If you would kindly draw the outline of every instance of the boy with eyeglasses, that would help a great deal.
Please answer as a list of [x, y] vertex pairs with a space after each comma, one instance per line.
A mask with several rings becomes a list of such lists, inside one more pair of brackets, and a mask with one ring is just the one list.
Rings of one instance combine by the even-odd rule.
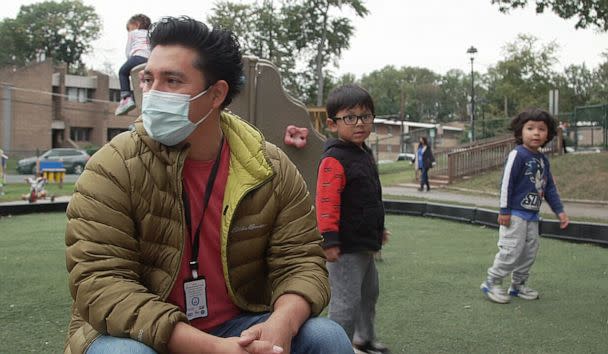
[[353, 343], [355, 348], [366, 353], [388, 353], [388, 349], [375, 340], [374, 324], [375, 308], [379, 293], [379, 286], [377, 270], [375, 265], [374, 254], [379, 251], [390, 233], [384, 227], [384, 212], [380, 182], [376, 165], [372, 152], [365, 143], [371, 132], [374, 118], [374, 103], [368, 92], [357, 85], [346, 85], [333, 90], [329, 95], [326, 108], [328, 116], [327, 125], [330, 131], [337, 134], [338, 138], [328, 139], [325, 145], [318, 171], [316, 202], [318, 227], [324, 239], [323, 246], [327, 260], [332, 295], [329, 306], [329, 318], [342, 326]]

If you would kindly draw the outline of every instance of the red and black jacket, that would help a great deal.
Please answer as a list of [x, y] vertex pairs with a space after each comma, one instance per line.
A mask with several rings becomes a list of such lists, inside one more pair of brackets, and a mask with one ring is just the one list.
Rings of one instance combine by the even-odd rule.
[[318, 172], [316, 203], [318, 227], [324, 238], [323, 248], [339, 246], [342, 253], [352, 253], [366, 251], [377, 251], [381, 248], [384, 225], [384, 211], [381, 186], [375, 161], [371, 151], [365, 144], [361, 148], [355, 144], [335, 139], [329, 139], [325, 145]]

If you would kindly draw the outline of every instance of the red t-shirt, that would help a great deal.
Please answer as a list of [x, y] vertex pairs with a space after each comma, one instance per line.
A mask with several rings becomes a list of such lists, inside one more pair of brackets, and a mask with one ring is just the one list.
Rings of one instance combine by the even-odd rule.
[[[220, 227], [223, 198], [228, 174], [230, 153], [228, 145], [224, 144], [216, 177], [199, 237], [198, 275], [206, 280], [208, 317], [191, 320], [191, 325], [203, 331], [207, 331], [237, 316], [240, 312], [239, 308], [232, 302], [228, 294], [221, 261]], [[180, 269], [176, 282], [167, 301], [178, 306], [185, 313], [184, 281], [192, 277], [189, 262], [191, 260], [193, 235], [201, 220], [203, 208], [206, 185], [215, 160], [207, 161], [199, 161], [186, 159], [183, 171], [184, 188], [187, 194], [190, 208], [191, 229], [184, 243], [184, 251]]]

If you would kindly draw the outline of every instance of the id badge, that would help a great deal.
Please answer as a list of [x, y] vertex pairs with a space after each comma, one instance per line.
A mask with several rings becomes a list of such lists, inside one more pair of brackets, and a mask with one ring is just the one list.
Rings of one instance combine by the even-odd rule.
[[206, 293], [206, 282], [204, 278], [200, 278], [198, 279], [194, 279], [184, 282], [184, 288], [186, 312], [187, 317], [190, 321], [194, 319], [207, 317], [208, 313]]

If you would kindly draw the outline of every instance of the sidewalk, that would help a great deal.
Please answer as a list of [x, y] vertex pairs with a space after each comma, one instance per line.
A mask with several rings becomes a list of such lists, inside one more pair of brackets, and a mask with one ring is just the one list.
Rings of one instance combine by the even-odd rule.
[[[386, 196], [400, 196], [411, 197], [416, 200], [424, 200], [429, 202], [446, 203], [453, 203], [464, 204], [492, 210], [498, 210], [498, 195], [481, 194], [462, 189], [456, 190], [444, 187], [432, 188], [430, 192], [422, 192], [417, 190], [418, 186], [414, 184], [400, 184], [399, 186], [383, 187], [383, 194]], [[566, 212], [571, 218], [576, 217], [583, 217], [596, 219], [602, 223], [608, 223], [608, 202], [562, 200]], [[541, 213], [554, 215], [547, 203], [544, 200], [541, 209]], [[390, 197], [385, 198], [390, 200]]]
[[[414, 184], [400, 184], [399, 186], [383, 187], [383, 193], [386, 199], [390, 199], [390, 196], [410, 197], [414, 200], [422, 200], [430, 202], [443, 203], [452, 203], [462, 205], [473, 205], [477, 207], [493, 210], [498, 210], [498, 195], [481, 194], [466, 190], [461, 189], [457, 190], [446, 187], [438, 187], [433, 189], [429, 192], [421, 192], [417, 190], [418, 186]], [[608, 202], [562, 200], [567, 214], [571, 217], [582, 217], [595, 219], [601, 223], [608, 223]], [[549, 214], [556, 218], [546, 202], [544, 201], [541, 208], [542, 213]], [[29, 204], [27, 201], [2, 202], [1, 205], [10, 205]], [[60, 196], [55, 199], [56, 202], [68, 202], [71, 196]], [[51, 203], [49, 198], [36, 201], [37, 204], [47, 203]]]

